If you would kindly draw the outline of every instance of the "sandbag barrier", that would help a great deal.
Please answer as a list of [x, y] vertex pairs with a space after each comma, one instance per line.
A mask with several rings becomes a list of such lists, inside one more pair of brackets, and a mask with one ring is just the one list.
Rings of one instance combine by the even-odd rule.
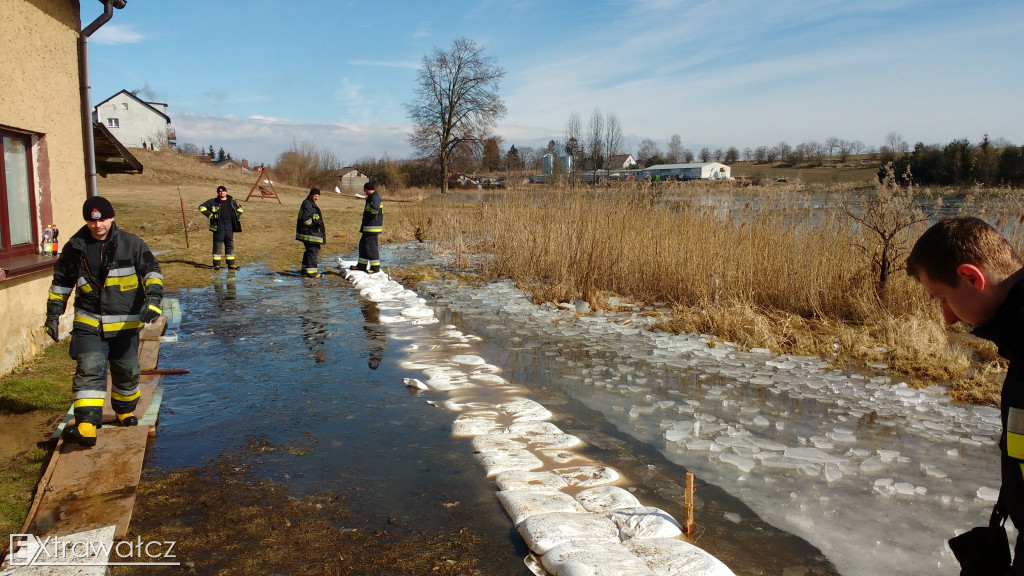
[[[452, 426], [452, 436], [470, 438], [477, 458], [489, 477], [494, 478], [502, 505], [532, 553], [524, 560], [533, 573], [559, 576], [644, 575], [671, 576], [730, 576], [734, 573], [715, 557], [684, 539], [679, 523], [663, 509], [643, 505], [632, 493], [615, 484], [621, 479], [617, 470], [574, 452], [584, 442], [551, 424], [552, 412], [529, 397], [530, 391], [503, 378], [500, 369], [475, 354], [461, 353], [481, 338], [464, 334], [451, 325], [440, 327], [440, 344], [428, 347], [415, 342], [405, 347], [401, 368], [421, 371], [424, 379], [407, 378], [404, 384], [414, 389], [445, 394], [446, 400], [429, 402], [457, 414]], [[416, 333], [398, 330], [405, 326], [412, 330], [440, 323], [424, 299], [381, 272], [373, 274], [348, 269], [354, 262], [337, 259], [342, 275], [360, 291], [360, 296], [376, 303], [380, 311], [379, 322], [392, 328], [389, 338], [416, 340]]]

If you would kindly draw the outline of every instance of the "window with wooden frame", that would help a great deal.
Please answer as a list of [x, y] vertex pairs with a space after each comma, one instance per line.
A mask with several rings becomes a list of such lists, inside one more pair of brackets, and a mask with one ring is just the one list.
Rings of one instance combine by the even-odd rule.
[[0, 138], [3, 152], [0, 156], [0, 257], [11, 257], [31, 254], [35, 254], [38, 241], [36, 224], [38, 217], [34, 186], [32, 148], [33, 138], [27, 134], [14, 132], [0, 128]]

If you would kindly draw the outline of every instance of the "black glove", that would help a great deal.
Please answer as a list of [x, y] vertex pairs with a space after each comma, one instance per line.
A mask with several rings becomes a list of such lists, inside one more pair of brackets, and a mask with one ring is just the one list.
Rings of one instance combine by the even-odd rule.
[[59, 316], [51, 316], [47, 315], [43, 328], [47, 335], [56, 343], [59, 339]]
[[156, 298], [147, 298], [140, 314], [140, 320], [146, 323], [151, 323], [158, 319], [162, 315], [162, 311], [159, 306], [160, 300]]

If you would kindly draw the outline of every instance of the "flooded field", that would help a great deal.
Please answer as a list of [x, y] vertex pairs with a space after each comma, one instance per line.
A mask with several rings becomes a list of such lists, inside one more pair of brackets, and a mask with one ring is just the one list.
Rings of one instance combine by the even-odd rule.
[[[988, 410], [952, 406], [933, 391], [912, 391], [879, 377], [858, 379], [826, 371], [814, 359], [776, 358], [766, 351], [742, 352], [708, 345], [700, 336], [675, 340], [643, 330], [642, 314], [608, 317], [533, 305], [507, 283], [475, 288], [433, 282], [420, 290], [441, 322], [414, 326], [395, 324], [395, 310], [380, 308], [334, 272], [314, 281], [253, 269], [229, 276], [222, 273], [212, 287], [179, 294], [183, 321], [161, 350], [161, 367], [191, 369], [187, 376], [167, 377], [159, 437], [148, 457], [135, 531], [170, 529], [195, 537], [188, 560], [195, 573], [260, 573], [260, 566], [293, 573], [372, 573], [351, 561], [406, 562], [410, 573], [526, 575], [526, 548], [496, 498], [494, 480], [487, 478], [468, 440], [451, 436], [456, 415], [445, 407], [447, 396], [436, 389], [410, 393], [403, 380], [426, 377], [421, 367], [459, 355], [480, 355], [552, 412], [558, 428], [585, 441], [585, 456], [618, 469], [624, 486], [645, 504], [682, 518], [682, 483], [687, 470], [698, 474], [696, 543], [726, 563], [737, 574], [956, 574], [958, 570], [943, 540], [983, 520], [991, 486], [999, 486], [990, 441], [999, 423]], [[211, 515], [228, 525], [264, 526], [208, 543]], [[418, 247], [386, 252], [386, 262], [429, 260]], [[239, 567], [239, 558], [264, 558], [251, 572]], [[456, 329], [474, 337], [457, 341], [447, 335]], [[387, 555], [401, 549], [401, 560]]]

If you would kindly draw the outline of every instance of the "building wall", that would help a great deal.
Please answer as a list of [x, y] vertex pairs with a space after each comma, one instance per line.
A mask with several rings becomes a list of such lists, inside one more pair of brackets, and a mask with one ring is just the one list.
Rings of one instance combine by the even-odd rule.
[[[124, 93], [118, 93], [107, 101], [96, 107], [97, 120], [103, 123], [108, 129], [125, 147], [134, 148], [142, 148], [144, 143], [149, 148], [161, 149], [166, 145], [168, 125], [166, 119], [142, 104], [137, 100]], [[108, 119], [115, 117], [118, 121], [118, 126], [111, 126]], [[156, 105], [157, 110], [162, 109], [163, 105]]]
[[[81, 28], [78, 0], [4, 0], [0, 18], [0, 68], [3, 87], [0, 91], [0, 124], [6, 128], [38, 135], [33, 141], [33, 170], [36, 201], [40, 217], [36, 225], [43, 229], [48, 224], [56, 224], [60, 231], [60, 245], [82, 226], [81, 209], [86, 193], [77, 49], [78, 32]], [[52, 272], [48, 270], [0, 281], [0, 374], [7, 373], [21, 362], [34, 355], [50, 342], [41, 329]], [[70, 331], [71, 314], [62, 318], [62, 330]]]

